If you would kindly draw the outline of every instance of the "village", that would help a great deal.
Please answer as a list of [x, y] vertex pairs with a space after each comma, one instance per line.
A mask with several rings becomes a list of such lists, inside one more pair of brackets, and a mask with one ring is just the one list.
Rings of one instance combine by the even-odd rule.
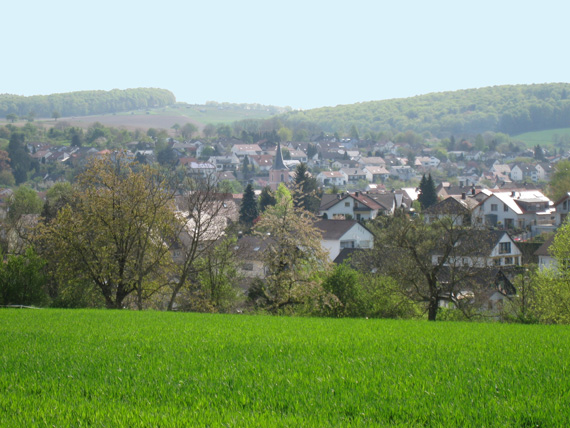
[[[569, 209], [570, 192], [554, 202], [545, 195], [545, 189], [557, 162], [566, 159], [561, 155], [550, 156], [542, 149], [508, 152], [478, 151], [466, 140], [459, 144], [470, 151], [448, 151], [444, 158], [427, 143], [422, 146], [399, 143], [342, 139], [322, 136], [310, 142], [263, 141], [246, 144], [235, 138], [202, 141], [169, 139], [165, 147], [156, 153], [152, 142], [132, 142], [117, 150], [26, 142], [26, 149], [46, 174], [32, 180], [40, 198], [45, 201], [46, 193], [55, 184], [68, 182], [70, 172], [83, 169], [93, 160], [122, 158], [128, 162], [162, 165], [173, 170], [196, 183], [207, 183], [223, 202], [223, 208], [199, 214], [216, 217], [210, 230], [197, 235], [189, 232], [184, 241], [206, 240], [211, 244], [225, 237], [228, 228], [239, 229], [245, 187], [253, 188], [256, 200], [264, 192], [274, 194], [280, 185], [294, 190], [299, 166], [313, 182], [316, 201], [311, 210], [320, 236], [320, 244], [329, 261], [335, 264], [350, 263], [355, 254], [373, 250], [377, 237], [370, 225], [377, 219], [402, 215], [420, 218], [427, 224], [450, 219], [456, 228], [493, 230], [493, 235], [480, 264], [494, 269], [493, 277], [487, 280], [484, 307], [491, 311], [500, 311], [506, 301], [516, 296], [515, 278], [525, 266], [537, 265], [541, 268], [555, 266], [548, 248], [556, 231], [564, 222]], [[240, 231], [234, 250], [240, 279], [239, 286], [245, 295], [255, 280], [264, 280], [268, 273], [264, 250], [269, 243], [248, 232], [247, 227]], [[458, 296], [472, 295], [472, 285], [454, 284], [452, 291], [439, 295], [438, 306], [456, 307]], [[437, 198], [428, 206], [419, 202], [422, 192], [420, 182], [430, 176]], [[6, 219], [14, 192], [8, 188], [0, 190], [0, 215]], [[184, 195], [178, 195], [176, 211], [182, 213], [191, 210]], [[7, 238], [9, 253], [23, 246], [19, 237]], [[37, 221], [32, 213], [23, 213], [22, 222], [27, 229]], [[183, 249], [173, 249], [173, 259], [177, 258]], [[431, 254], [434, 266], [438, 265], [438, 254]], [[441, 179], [436, 186], [432, 177]], [[417, 155], [410, 155], [415, 150], [420, 150]], [[465, 260], [472, 256], [463, 254]]]

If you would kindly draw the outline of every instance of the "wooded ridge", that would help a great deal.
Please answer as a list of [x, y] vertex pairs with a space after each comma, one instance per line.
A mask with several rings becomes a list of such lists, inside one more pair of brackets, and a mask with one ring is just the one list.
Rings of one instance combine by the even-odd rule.
[[11, 115], [22, 117], [51, 117], [56, 113], [60, 116], [83, 116], [99, 114], [107, 114], [140, 109], [168, 106], [175, 103], [176, 99], [173, 93], [165, 89], [151, 88], [136, 88], [123, 90], [115, 89], [108, 91], [97, 90], [89, 91], [81, 91], [47, 95], [23, 96], [7, 94], [0, 94], [0, 117]]
[[366, 102], [290, 112], [280, 117], [290, 129], [295, 129], [317, 125], [325, 132], [347, 133], [354, 124], [362, 136], [370, 132], [402, 132], [410, 130], [420, 133], [428, 132], [434, 136], [445, 137], [452, 135], [470, 136], [489, 131], [506, 133], [512, 135], [532, 131], [570, 126], [570, 83], [552, 83], [551, 84], [509, 85], [435, 93], [406, 98]]

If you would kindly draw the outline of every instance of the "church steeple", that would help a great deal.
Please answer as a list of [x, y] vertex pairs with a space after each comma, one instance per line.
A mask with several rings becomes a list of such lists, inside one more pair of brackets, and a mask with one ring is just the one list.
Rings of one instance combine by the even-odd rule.
[[282, 153], [281, 146], [280, 142], [278, 142], [277, 151], [276, 155], [272, 169], [277, 171], [282, 170], [288, 170], [287, 166], [285, 166]]

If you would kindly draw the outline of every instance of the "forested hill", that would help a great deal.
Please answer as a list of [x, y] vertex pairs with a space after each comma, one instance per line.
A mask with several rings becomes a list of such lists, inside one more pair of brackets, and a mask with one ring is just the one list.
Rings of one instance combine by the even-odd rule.
[[121, 90], [117, 89], [109, 91], [83, 91], [46, 95], [38, 95], [29, 97], [6, 94], [0, 94], [0, 117], [5, 117], [9, 115], [15, 115], [19, 117], [52, 117], [55, 113], [59, 116], [82, 116], [112, 113], [148, 108], [167, 106], [176, 103], [175, 95], [169, 90], [153, 88], [137, 88]]
[[412, 130], [418, 133], [429, 131], [432, 135], [442, 137], [453, 135], [474, 135], [488, 131], [502, 132], [513, 135], [530, 131], [554, 128], [570, 127], [570, 83], [552, 83], [554, 84], [510, 85], [427, 94], [408, 98], [366, 102], [349, 105], [342, 105], [287, 113], [282, 118], [294, 130], [311, 123], [317, 125], [325, 132], [348, 133], [353, 124], [362, 136], [369, 132], [392, 131], [400, 132]]

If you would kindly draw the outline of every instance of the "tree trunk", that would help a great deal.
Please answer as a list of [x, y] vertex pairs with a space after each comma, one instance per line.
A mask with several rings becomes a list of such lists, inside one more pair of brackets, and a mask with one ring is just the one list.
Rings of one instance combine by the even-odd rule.
[[439, 307], [439, 300], [437, 299], [433, 299], [429, 301], [428, 312], [428, 321], [436, 321], [437, 314]]

